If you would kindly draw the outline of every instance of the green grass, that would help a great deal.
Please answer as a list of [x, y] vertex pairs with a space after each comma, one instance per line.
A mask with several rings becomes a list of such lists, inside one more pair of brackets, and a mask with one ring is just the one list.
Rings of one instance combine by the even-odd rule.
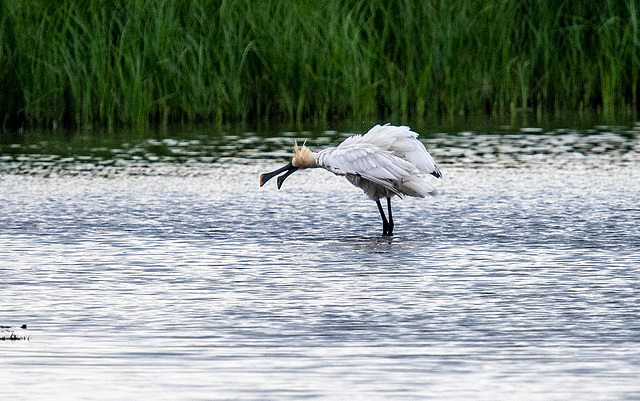
[[510, 115], [524, 109], [543, 114], [596, 109], [604, 115], [637, 112], [640, 65], [640, 7], [632, 0], [498, 1], [438, 0], [416, 1], [284, 1], [274, 2], [188, 0], [180, 2], [166, 0], [92, 1], [0, 0], [0, 117], [3, 126], [142, 127], [152, 124], [207, 122], [226, 123], [260, 121], [320, 122], [348, 118], [361, 120], [457, 118], [466, 114]]

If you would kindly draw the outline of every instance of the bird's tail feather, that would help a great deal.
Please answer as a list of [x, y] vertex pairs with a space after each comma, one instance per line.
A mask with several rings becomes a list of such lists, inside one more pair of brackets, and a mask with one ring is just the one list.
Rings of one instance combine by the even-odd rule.
[[402, 180], [400, 188], [400, 192], [410, 196], [419, 197], [424, 197], [427, 195], [435, 196], [438, 192], [437, 188], [423, 180], [417, 177], [410, 176]]

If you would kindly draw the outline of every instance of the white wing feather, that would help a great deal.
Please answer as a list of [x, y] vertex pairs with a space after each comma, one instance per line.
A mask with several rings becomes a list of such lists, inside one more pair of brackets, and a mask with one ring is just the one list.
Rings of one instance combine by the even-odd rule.
[[364, 135], [356, 135], [348, 138], [337, 147], [325, 149], [316, 154], [315, 159], [317, 165], [330, 171], [337, 175], [345, 176], [352, 184], [363, 189], [368, 196], [374, 200], [394, 194], [399, 196], [404, 195], [423, 197], [428, 194], [433, 195], [437, 194], [437, 189], [414, 175], [417, 170], [440, 177], [440, 173], [433, 159], [424, 146], [417, 138], [418, 134], [403, 126], [377, 125]]
[[386, 124], [385, 126], [377, 125], [372, 128], [364, 135], [356, 135], [348, 138], [339, 145], [338, 148], [352, 147], [366, 145], [372, 145], [378, 148], [392, 152], [395, 155], [411, 163], [420, 171], [440, 177], [441, 175], [437, 168], [434, 160], [425, 147], [418, 139], [418, 134], [410, 129], [408, 126], [393, 126]]
[[371, 198], [376, 199], [385, 195], [362, 179], [367, 180], [382, 187], [391, 193], [399, 196], [403, 194], [401, 183], [409, 180], [411, 172], [416, 169], [414, 165], [394, 155], [389, 151], [384, 151], [369, 144], [360, 144], [358, 145], [326, 149], [318, 153], [316, 160], [318, 166], [327, 169], [335, 174], [344, 176], [355, 185], [361, 187]]
[[395, 156], [389, 151], [378, 150], [375, 146], [364, 144], [356, 146], [329, 148], [319, 152], [316, 161], [318, 165], [338, 175], [355, 174], [371, 176], [380, 179], [396, 180], [409, 175], [415, 168], [413, 164], [407, 161]]

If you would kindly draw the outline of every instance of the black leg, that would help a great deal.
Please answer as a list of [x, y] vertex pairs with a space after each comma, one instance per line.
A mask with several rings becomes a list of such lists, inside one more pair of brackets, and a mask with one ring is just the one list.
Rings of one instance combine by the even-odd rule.
[[392, 235], [394, 226], [391, 208], [391, 201], [390, 197], [387, 197], [388, 215], [388, 235]]
[[383, 221], [383, 235], [390, 235], [389, 224], [383, 210], [383, 208], [381, 204], [379, 199], [377, 199], [376, 202], [381, 216]]

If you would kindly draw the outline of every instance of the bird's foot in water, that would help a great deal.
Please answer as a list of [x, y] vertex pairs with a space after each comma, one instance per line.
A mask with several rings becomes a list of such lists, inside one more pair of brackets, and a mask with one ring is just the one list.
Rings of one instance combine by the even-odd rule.
[[383, 236], [392, 236], [393, 234], [393, 224], [386, 223], [388, 224], [383, 224]]

